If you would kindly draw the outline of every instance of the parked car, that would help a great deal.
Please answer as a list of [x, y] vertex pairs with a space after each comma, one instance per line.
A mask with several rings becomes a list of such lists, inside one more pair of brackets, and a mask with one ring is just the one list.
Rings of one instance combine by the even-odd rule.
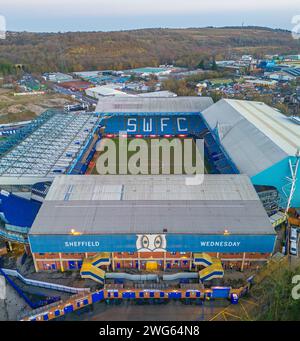
[[297, 242], [298, 240], [298, 233], [297, 228], [293, 227], [291, 227], [290, 234], [290, 241], [293, 242]]
[[293, 240], [290, 244], [290, 254], [296, 256], [298, 255], [298, 250], [297, 243], [294, 241]]

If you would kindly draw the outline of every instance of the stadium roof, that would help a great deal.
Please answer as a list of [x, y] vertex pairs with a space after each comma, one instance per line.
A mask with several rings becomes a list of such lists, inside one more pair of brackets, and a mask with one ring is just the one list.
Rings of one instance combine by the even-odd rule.
[[248, 177], [244, 175], [206, 175], [203, 185], [193, 186], [187, 186], [185, 182], [186, 176], [78, 176], [68, 175], [56, 177], [39, 212], [31, 230], [29, 234], [70, 234], [72, 229], [81, 234], [100, 234], [161, 233], [166, 229], [170, 233], [223, 234], [225, 229], [234, 234], [275, 234], [266, 213]]
[[30, 134], [16, 142], [0, 159], [0, 183], [8, 184], [11, 178], [19, 182], [21, 178], [28, 178], [31, 182], [34, 178], [43, 180], [48, 177], [52, 178], [55, 176], [58, 169], [64, 172], [74, 163], [85, 143], [87, 143], [94, 130], [97, 126], [99, 119], [90, 114], [62, 113], [57, 112], [48, 116], [42, 124], [34, 128]]
[[96, 110], [96, 112], [103, 113], [128, 113], [159, 112], [163, 113], [172, 112], [176, 113], [187, 112], [197, 113], [201, 112], [206, 109], [214, 103], [210, 97], [178, 97], [170, 98], [148, 97], [143, 97], [139, 96], [135, 97], [131, 97], [121, 96], [123, 97], [104, 98], [99, 100]]
[[203, 116], [211, 129], [217, 131], [222, 145], [229, 156], [238, 168], [240, 172], [252, 176], [257, 174], [275, 164], [288, 156], [295, 156], [298, 148], [300, 147], [300, 126], [294, 123], [287, 117], [264, 103], [247, 101], [222, 99], [218, 102], [203, 112]]

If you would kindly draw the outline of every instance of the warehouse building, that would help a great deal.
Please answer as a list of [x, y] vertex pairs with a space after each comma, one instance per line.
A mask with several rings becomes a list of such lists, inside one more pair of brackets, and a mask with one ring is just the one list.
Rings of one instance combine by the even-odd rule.
[[45, 73], [43, 76], [43, 77], [45, 80], [57, 83], [60, 83], [72, 81], [74, 80], [73, 77], [67, 74], [63, 74], [63, 73], [58, 72], [56, 73]]
[[68, 176], [61, 175], [56, 177], [34, 222], [29, 235], [29, 239], [36, 270], [72, 270], [81, 269], [84, 261], [98, 256], [96, 263], [103, 262], [106, 270], [114, 271], [123, 269], [152, 270], [197, 270], [197, 259], [205, 253], [205, 258], [214, 257], [215, 261], [222, 262], [224, 268], [230, 267], [242, 269], [256, 266], [269, 258], [273, 251], [276, 235], [265, 211], [247, 175], [206, 175], [203, 185], [187, 187], [184, 176]]
[[[297, 154], [300, 148], [300, 126], [298, 125], [275, 109], [263, 103], [237, 100], [222, 99], [207, 109], [203, 111], [202, 115], [214, 137], [220, 144], [224, 152], [236, 167], [239, 173], [246, 174], [250, 177], [253, 185], [272, 186], [276, 188], [280, 195], [281, 207], [286, 207], [287, 203], [292, 187], [291, 179], [297, 170], [299, 162], [299, 158]], [[291, 206], [296, 207], [300, 207], [300, 182], [299, 177], [295, 176], [296, 181]]]
[[104, 86], [91, 87], [85, 90], [85, 92], [87, 95], [96, 99], [99, 99], [103, 97], [110, 96], [129, 96], [128, 94], [113, 87], [108, 86], [106, 85], [102, 85]]

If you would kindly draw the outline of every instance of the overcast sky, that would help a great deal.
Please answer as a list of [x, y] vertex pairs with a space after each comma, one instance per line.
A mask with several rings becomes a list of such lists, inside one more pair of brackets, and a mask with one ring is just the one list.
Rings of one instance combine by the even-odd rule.
[[250, 0], [246, 1], [236, 0], [115, 0], [1, 0], [0, 7], [0, 15], [5, 16], [8, 30], [47, 31], [96, 31], [101, 30], [105, 31], [114, 30], [155, 27], [194, 27], [238, 25], [255, 25], [289, 29], [291, 30], [293, 26], [291, 22], [293, 16], [300, 15], [300, 0]]

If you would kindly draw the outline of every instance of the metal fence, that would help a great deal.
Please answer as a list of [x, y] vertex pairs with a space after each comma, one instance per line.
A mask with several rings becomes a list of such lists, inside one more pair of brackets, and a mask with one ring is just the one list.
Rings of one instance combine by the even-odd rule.
[[74, 293], [90, 292], [90, 288], [81, 288], [71, 287], [53, 283], [40, 281], [27, 278], [26, 278], [20, 274], [17, 270], [7, 269], [2, 268], [1, 270], [7, 275], [10, 276], [16, 277], [21, 280], [21, 281], [27, 285], [28, 285], [45, 288], [54, 290], [59, 291], [71, 293], [76, 294]]

